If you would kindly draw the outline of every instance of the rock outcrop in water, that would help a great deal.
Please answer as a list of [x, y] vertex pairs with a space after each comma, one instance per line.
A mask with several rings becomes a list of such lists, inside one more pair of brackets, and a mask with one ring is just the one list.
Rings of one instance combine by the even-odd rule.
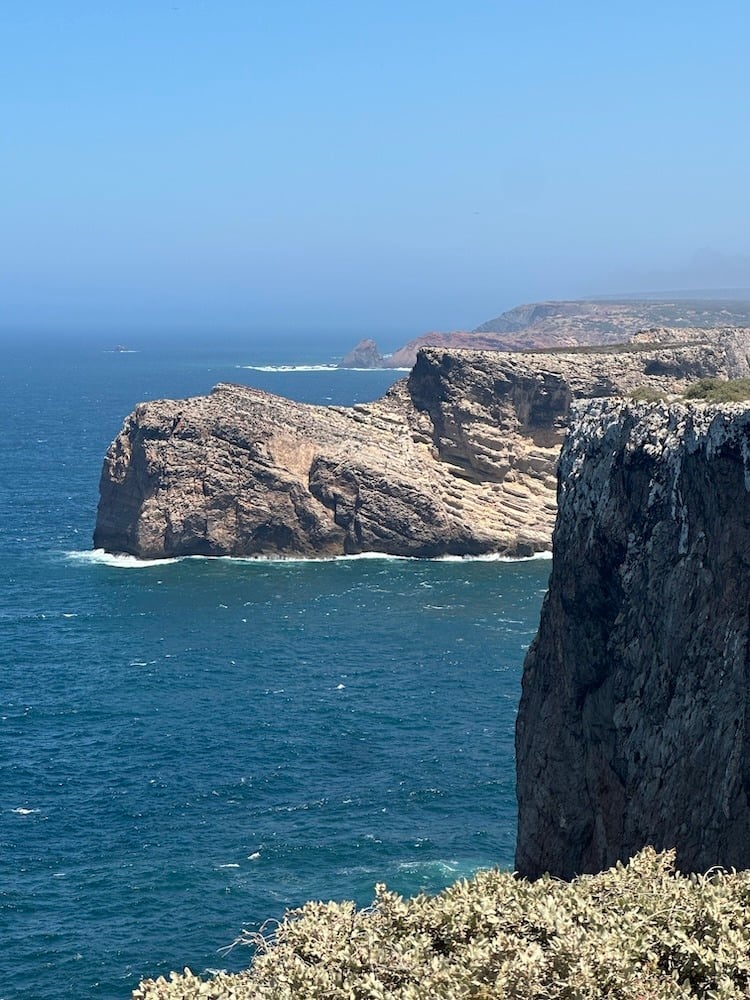
[[190, 554], [248, 556], [324, 556], [371, 551], [423, 557], [493, 553], [524, 556], [549, 547], [555, 511], [555, 468], [572, 399], [617, 394], [645, 384], [669, 391], [698, 376], [747, 374], [749, 331], [724, 330], [708, 341], [671, 345], [669, 330], [650, 334], [660, 344], [638, 343], [615, 350], [532, 354], [423, 350], [409, 378], [396, 384], [379, 402], [347, 408], [303, 405], [238, 385], [219, 385], [209, 396], [139, 404], [109, 449], [104, 464], [94, 542], [98, 548], [150, 558]]
[[684, 871], [704, 871], [714, 864], [750, 868], [750, 404], [651, 404], [601, 400], [578, 406], [559, 464], [559, 512], [555, 530], [552, 574], [537, 636], [527, 655], [517, 729], [519, 824], [516, 865], [521, 874], [535, 877], [546, 871], [562, 877], [599, 870], [631, 856], [646, 844], [677, 849], [677, 865]]
[[384, 364], [385, 360], [381, 355], [374, 340], [367, 338], [358, 342], [353, 349], [342, 358], [339, 366], [344, 368], [367, 369], [384, 367], [390, 367], [390, 365]]

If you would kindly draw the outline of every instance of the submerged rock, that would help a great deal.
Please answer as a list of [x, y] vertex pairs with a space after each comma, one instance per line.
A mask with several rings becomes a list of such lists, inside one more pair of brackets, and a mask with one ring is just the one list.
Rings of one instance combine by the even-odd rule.
[[639, 345], [577, 354], [423, 350], [409, 378], [396, 384], [380, 401], [346, 408], [304, 405], [239, 385], [219, 385], [209, 396], [140, 404], [128, 418], [104, 459], [94, 543], [98, 548], [150, 558], [192, 554], [247, 556], [327, 556], [368, 551], [419, 557], [496, 553], [518, 557], [549, 548], [555, 513], [555, 471], [570, 404], [574, 398], [617, 394], [647, 383], [663, 391], [683, 387], [689, 379], [703, 375], [747, 374], [748, 331], [726, 330], [709, 343]]
[[750, 690], [748, 645], [750, 622], [750, 404], [668, 405], [599, 400], [576, 407], [559, 466], [559, 511], [554, 536], [552, 573], [538, 634], [526, 657], [516, 736], [519, 815], [516, 866], [521, 874], [535, 877], [546, 871], [565, 878], [602, 869], [635, 854], [643, 845], [676, 849], [679, 869], [702, 872], [714, 865], [750, 868]]

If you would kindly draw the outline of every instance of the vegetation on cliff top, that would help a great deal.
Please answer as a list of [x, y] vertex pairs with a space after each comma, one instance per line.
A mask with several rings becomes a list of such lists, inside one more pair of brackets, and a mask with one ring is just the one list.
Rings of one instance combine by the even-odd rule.
[[689, 386], [684, 393], [685, 398], [691, 400], [700, 400], [713, 403], [743, 401], [750, 399], [750, 378], [742, 378], [727, 380], [715, 378], [702, 378]]
[[[690, 401], [715, 403], [728, 402], [741, 402], [750, 400], [750, 378], [724, 379], [709, 377], [698, 379], [687, 387], [681, 398]], [[655, 402], [664, 401], [670, 398], [670, 394], [665, 391], [651, 385], [645, 384], [635, 388], [630, 395], [634, 400], [644, 402]]]
[[379, 886], [373, 906], [358, 911], [352, 903], [310, 903], [288, 915], [269, 937], [251, 934], [242, 942], [256, 946], [256, 959], [248, 972], [204, 981], [190, 973], [142, 983], [132, 996], [138, 1000], [191, 1000], [195, 998], [250, 1000], [444, 1000], [507, 998], [651, 1000], [655, 998], [718, 1000], [747, 997], [750, 986], [750, 872], [726, 873], [718, 869], [701, 876], [682, 876], [674, 870], [674, 854], [646, 848], [627, 864], [567, 883], [547, 877], [531, 883], [499, 870], [482, 871], [469, 881], [461, 880], [434, 897], [422, 895], [406, 900]]

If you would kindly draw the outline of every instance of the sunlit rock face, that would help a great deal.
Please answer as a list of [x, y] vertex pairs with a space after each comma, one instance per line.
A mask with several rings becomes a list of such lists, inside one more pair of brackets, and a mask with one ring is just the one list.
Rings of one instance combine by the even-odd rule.
[[517, 729], [519, 824], [516, 867], [531, 878], [548, 871], [562, 877], [600, 870], [648, 845], [677, 849], [678, 865], [685, 871], [704, 871], [714, 864], [750, 868], [750, 686], [748, 652], [750, 605], [750, 411], [746, 405], [669, 405], [600, 400], [574, 407], [569, 434], [559, 464], [559, 511], [554, 534], [552, 574], [538, 634], [526, 657]]
[[746, 373], [748, 331], [724, 330], [706, 342], [672, 343], [669, 331], [652, 331], [655, 341], [582, 353], [507, 353], [435, 349], [422, 350], [408, 379], [398, 382], [380, 401], [351, 407], [308, 406], [242, 386], [223, 384], [207, 396], [140, 404], [128, 418], [103, 461], [95, 546], [150, 559], [177, 555], [286, 556], [318, 557], [366, 552], [425, 557], [495, 553], [518, 557], [549, 548], [556, 507], [556, 465], [571, 403], [575, 398], [616, 395], [646, 384], [667, 392], [682, 388], [694, 376]]

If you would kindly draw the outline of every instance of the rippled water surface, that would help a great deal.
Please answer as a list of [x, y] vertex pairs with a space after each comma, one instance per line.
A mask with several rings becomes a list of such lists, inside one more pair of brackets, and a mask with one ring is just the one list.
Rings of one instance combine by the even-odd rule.
[[[187, 965], [196, 970], [243, 965], [247, 953], [218, 954], [239, 932], [310, 898], [351, 898], [367, 903], [378, 880], [404, 893], [440, 887], [481, 865], [511, 865], [515, 831], [513, 731], [523, 653], [535, 631], [548, 562], [426, 561], [366, 558], [315, 563], [187, 559], [147, 565], [90, 552], [99, 474], [105, 448], [137, 400], [204, 392], [219, 380], [241, 381], [307, 401], [344, 403], [377, 397], [397, 374], [314, 370], [330, 358], [291, 348], [110, 352], [92, 345], [10, 351], [0, 378], [2, 552], [0, 734], [0, 999], [125, 998], [140, 978]], [[268, 367], [302, 362], [307, 370], [276, 372]]]

